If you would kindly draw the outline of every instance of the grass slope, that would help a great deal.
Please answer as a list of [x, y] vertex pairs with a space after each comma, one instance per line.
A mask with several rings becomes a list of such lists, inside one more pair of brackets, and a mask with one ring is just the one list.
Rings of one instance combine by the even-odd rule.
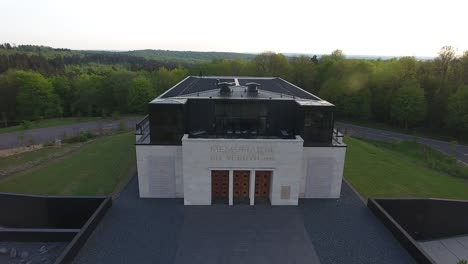
[[[32, 129], [49, 127], [66, 125], [85, 122], [103, 120], [105, 120], [99, 117], [89, 117], [83, 118], [70, 117], [66, 118], [56, 118], [40, 120], [40, 121], [31, 122], [31, 126], [27, 129]], [[4, 128], [0, 128], [0, 134], [3, 133], [7, 133], [19, 131], [25, 131], [25, 129], [20, 125], [16, 125], [18, 126], [13, 126]]]
[[5, 179], [0, 182], [0, 192], [10, 192], [55, 195], [103, 195], [112, 193], [119, 182], [125, 180], [131, 173], [135, 166], [134, 134], [130, 133], [125, 133], [101, 138], [97, 139], [62, 159], [59, 159], [37, 168]]
[[65, 153], [80, 146], [76, 145], [68, 144], [64, 144], [59, 147], [54, 146], [50, 147], [46, 147], [32, 151], [26, 152], [5, 157], [0, 157], [0, 172], [9, 170], [13, 168], [22, 166], [26, 163], [32, 163], [30, 162], [38, 163], [46, 159], [50, 156], [62, 155], [62, 153]]
[[401, 196], [412, 197], [428, 197], [458, 199], [468, 199], [468, 183], [462, 179], [449, 176], [421, 166], [404, 157], [400, 153], [383, 148], [380, 148], [370, 143], [353, 138], [347, 137], [346, 142], [348, 146], [344, 174], [345, 178], [356, 188], [358, 192], [366, 198], [371, 197], [397, 197]]

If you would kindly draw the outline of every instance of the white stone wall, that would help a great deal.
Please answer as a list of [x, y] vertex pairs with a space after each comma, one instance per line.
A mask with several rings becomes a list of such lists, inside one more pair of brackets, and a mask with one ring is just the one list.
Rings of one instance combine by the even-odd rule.
[[146, 145], [136, 145], [137, 168], [138, 172], [139, 189], [140, 197], [149, 198], [170, 198], [183, 197], [182, 157], [182, 146]]
[[301, 198], [340, 198], [342, 180], [346, 151], [346, 146], [338, 147], [303, 147], [303, 159], [302, 168], [303, 174], [301, 178]]
[[[207, 205], [211, 204], [211, 170], [221, 169], [224, 170], [269, 170], [273, 171], [271, 183], [271, 189], [270, 200], [273, 205], [297, 205], [299, 196], [300, 184], [300, 179], [302, 174], [303, 146], [303, 142], [302, 138], [298, 137], [294, 140], [274, 139], [200, 139], [188, 138], [186, 134], [182, 140], [182, 153], [183, 167], [182, 172], [184, 179], [183, 190], [184, 196], [184, 201], [186, 205]], [[281, 196], [281, 190], [290, 189], [289, 197]]]

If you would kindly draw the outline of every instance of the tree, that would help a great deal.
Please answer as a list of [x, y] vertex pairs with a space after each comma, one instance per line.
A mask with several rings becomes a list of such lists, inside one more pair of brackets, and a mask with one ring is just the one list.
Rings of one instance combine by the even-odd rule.
[[286, 78], [289, 72], [289, 64], [287, 58], [283, 54], [279, 54], [272, 52], [263, 52], [265, 53], [258, 54], [251, 62], [257, 76], [270, 76]]
[[[96, 116], [103, 115], [103, 107], [100, 101], [100, 93], [104, 88], [103, 81], [103, 77], [97, 75], [91, 74], [82, 74], [75, 79], [74, 86], [74, 101], [72, 105], [72, 111], [75, 116]], [[112, 100], [112, 96], [111, 98], [107, 98], [108, 100]]]
[[155, 82], [156, 90], [155, 88], [156, 95], [158, 95], [162, 93], [176, 84], [184, 78], [185, 78], [187, 74], [186, 70], [180, 67], [172, 70], [169, 70], [163, 67], [157, 71], [155, 78]]
[[16, 71], [16, 77], [18, 81], [19, 91], [17, 98], [17, 102], [19, 115], [23, 120], [36, 120], [40, 118], [47, 118], [61, 116], [62, 114], [62, 110], [60, 106], [59, 99], [53, 92], [53, 88], [50, 82], [40, 74], [38, 73], [22, 71]]
[[338, 49], [337, 49], [333, 51], [329, 57], [335, 60], [340, 60], [345, 58], [345, 56], [342, 50]]
[[448, 101], [448, 114], [446, 118], [446, 122], [449, 128], [459, 131], [468, 130], [468, 85], [460, 86], [456, 93], [451, 96]]
[[54, 95], [55, 93], [58, 97], [64, 116], [71, 116], [72, 112], [71, 111], [71, 107], [70, 107], [73, 102], [73, 95], [71, 86], [69, 81], [66, 77], [62, 76], [56, 76], [51, 79], [51, 82], [53, 87]]
[[2, 120], [5, 126], [12, 123], [18, 122], [17, 117], [18, 117], [16, 100], [19, 90], [19, 86], [18, 81], [16, 77], [16, 71], [10, 70], [0, 76], [0, 113], [2, 117]]
[[424, 90], [418, 85], [420, 84], [415, 82], [411, 82], [404, 85], [398, 89], [391, 102], [390, 117], [391, 115], [392, 120], [407, 128], [411, 125], [413, 125], [423, 120], [426, 112], [426, 104], [424, 94]]
[[291, 72], [290, 76], [293, 83], [301, 87], [310, 92], [317, 92], [317, 88], [315, 82], [315, 77], [317, 73], [317, 67], [314, 63], [309, 57], [305, 56], [300, 56], [292, 59], [290, 63], [291, 68]]
[[133, 80], [132, 85], [130, 88], [128, 96], [128, 108], [130, 112], [135, 113], [145, 113], [147, 110], [147, 106], [148, 102], [152, 99], [153, 93], [151, 83], [148, 79], [142, 76], [139, 76]]

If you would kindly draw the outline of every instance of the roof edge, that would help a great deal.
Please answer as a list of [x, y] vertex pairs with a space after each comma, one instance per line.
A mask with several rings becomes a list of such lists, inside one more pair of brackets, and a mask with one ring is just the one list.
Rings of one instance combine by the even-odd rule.
[[172, 87], [168, 89], [163, 93], [152, 100], [153, 101], [154, 99], [158, 99], [163, 98], [163, 96], [173, 89], [186, 80], [191, 77], [193, 76], [189, 75], [187, 77], [180, 81], [176, 84], [172, 86]]
[[294, 87], [295, 87], [300, 90], [312, 96], [318, 100], [323, 101], [327, 101], [311, 93], [296, 85], [280, 77], [275, 77], [293, 86]]

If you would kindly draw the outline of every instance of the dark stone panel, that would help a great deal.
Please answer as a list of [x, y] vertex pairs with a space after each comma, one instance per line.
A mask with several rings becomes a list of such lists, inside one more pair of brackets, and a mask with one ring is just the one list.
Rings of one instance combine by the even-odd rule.
[[412, 237], [373, 199], [369, 199], [368, 204], [369, 209], [377, 216], [403, 246], [408, 252], [418, 263], [425, 264], [435, 264], [434, 260], [428, 255], [424, 251]]
[[437, 199], [425, 199], [417, 198], [411, 199], [389, 198], [387, 199], [375, 199], [375, 202], [379, 204], [401, 227], [416, 240], [432, 240], [441, 238], [468, 234], [468, 201], [464, 201]]

